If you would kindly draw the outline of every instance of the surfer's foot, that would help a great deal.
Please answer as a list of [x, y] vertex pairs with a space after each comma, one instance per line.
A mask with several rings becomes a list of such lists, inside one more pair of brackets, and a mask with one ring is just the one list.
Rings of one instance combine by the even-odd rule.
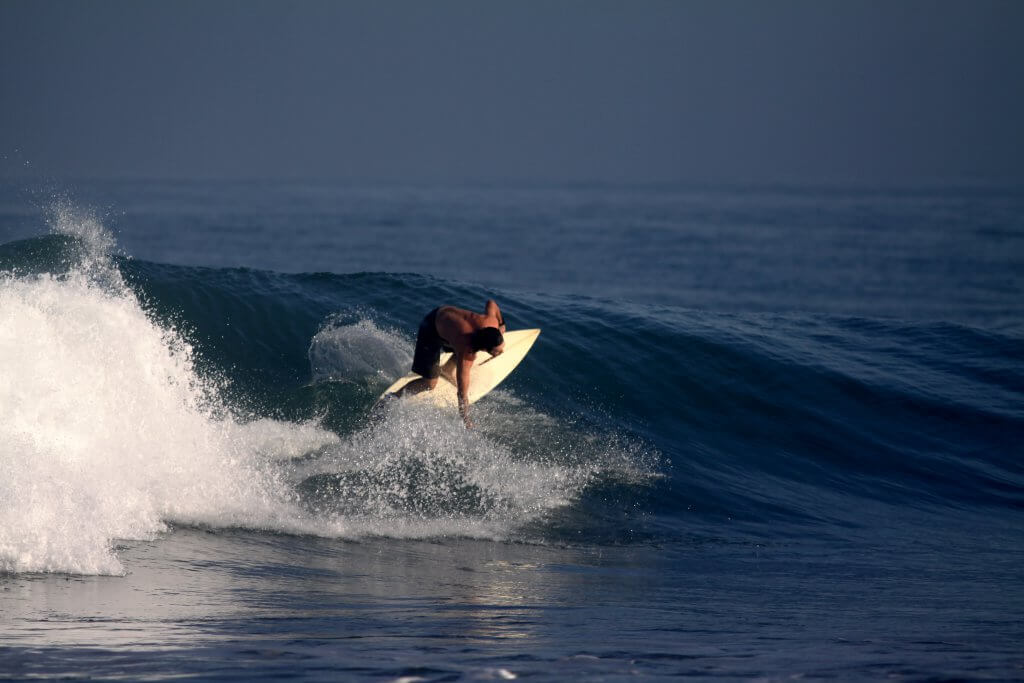
[[408, 383], [398, 392], [400, 396], [412, 396], [433, 389], [437, 382], [437, 378], [432, 379], [420, 378]]

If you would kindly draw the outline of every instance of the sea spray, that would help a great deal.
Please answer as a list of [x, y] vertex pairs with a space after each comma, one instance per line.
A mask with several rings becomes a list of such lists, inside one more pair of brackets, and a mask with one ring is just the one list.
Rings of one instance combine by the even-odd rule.
[[383, 534], [397, 522], [402, 526], [404, 536], [454, 535], [505, 538], [516, 525], [569, 502], [591, 475], [592, 467], [568, 468], [555, 462], [526, 462], [516, 459], [509, 448], [479, 432], [464, 429], [459, 418], [427, 405], [396, 401], [381, 407], [379, 420], [326, 449], [325, 455], [309, 465], [304, 486], [309, 502], [322, 516], [340, 515], [365, 526], [365, 532]]
[[353, 322], [348, 322], [352, 315], [335, 314], [328, 319], [311, 341], [308, 354], [313, 381], [338, 380], [394, 378], [407, 372], [412, 362], [411, 343], [396, 331], [385, 326], [380, 326], [364, 314]]

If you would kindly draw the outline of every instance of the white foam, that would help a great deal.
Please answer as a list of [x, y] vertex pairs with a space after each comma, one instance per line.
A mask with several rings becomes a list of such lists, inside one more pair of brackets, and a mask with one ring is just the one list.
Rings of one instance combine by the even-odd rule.
[[115, 539], [148, 538], [164, 530], [166, 521], [270, 527], [295, 515], [286, 483], [265, 463], [269, 456], [290, 455], [337, 437], [315, 427], [265, 421], [249, 426], [228, 417], [217, 401], [217, 387], [196, 373], [192, 348], [180, 335], [153, 322], [105, 256], [112, 243], [95, 220], [60, 211], [55, 228], [83, 240], [83, 263], [66, 275], [0, 279], [0, 402], [4, 418], [0, 423], [0, 571], [58, 571], [80, 573], [118, 573], [124, 570], [110, 548]]

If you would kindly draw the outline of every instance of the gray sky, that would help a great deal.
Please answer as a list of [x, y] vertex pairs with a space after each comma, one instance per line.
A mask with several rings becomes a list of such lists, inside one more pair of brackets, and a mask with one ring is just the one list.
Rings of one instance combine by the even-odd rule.
[[48, 177], [313, 178], [412, 183], [589, 181], [628, 182], [916, 181], [1024, 178], [1024, 2], [863, 0], [565, 1], [196, 2], [0, 0], [0, 175], [19, 175], [29, 168]]

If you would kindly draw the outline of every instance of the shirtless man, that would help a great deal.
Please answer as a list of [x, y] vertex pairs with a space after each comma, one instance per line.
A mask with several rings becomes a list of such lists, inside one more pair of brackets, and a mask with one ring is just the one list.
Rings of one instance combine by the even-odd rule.
[[[467, 428], [472, 428], [469, 412], [468, 390], [470, 385], [470, 373], [478, 351], [485, 350], [494, 357], [504, 351], [505, 322], [497, 304], [492, 300], [488, 300], [483, 314], [450, 306], [441, 306], [428, 313], [419, 326], [412, 370], [422, 377], [409, 383], [403, 393], [413, 394], [434, 389], [441, 374], [451, 379], [453, 364], [458, 392], [459, 409]], [[441, 351], [453, 351], [453, 357], [442, 369], [439, 364]]]

